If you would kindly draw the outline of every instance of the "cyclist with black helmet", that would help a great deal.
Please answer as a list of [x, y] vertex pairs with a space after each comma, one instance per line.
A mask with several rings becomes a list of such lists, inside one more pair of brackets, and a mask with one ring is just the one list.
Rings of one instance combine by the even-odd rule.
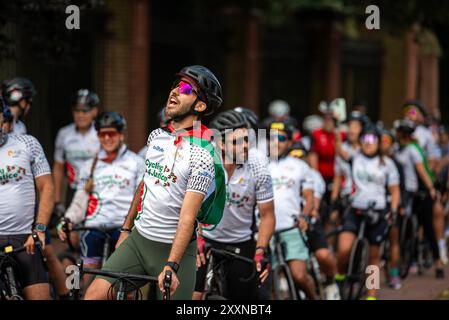
[[[338, 268], [339, 274], [337, 279], [343, 281], [352, 246], [355, 240], [360, 227], [361, 219], [360, 212], [369, 209], [371, 205], [374, 205], [374, 210], [378, 212], [380, 216], [377, 222], [373, 221], [366, 226], [366, 234], [370, 245], [369, 256], [369, 265], [379, 266], [380, 262], [379, 246], [385, 238], [390, 218], [396, 215], [399, 205], [400, 199], [399, 176], [397, 169], [391, 159], [380, 154], [380, 144], [381, 134], [377, 128], [371, 125], [365, 128], [362, 133], [360, 138], [361, 146], [361, 152], [348, 160], [351, 165], [351, 175], [354, 186], [354, 191], [351, 197], [351, 205], [343, 223], [343, 232], [339, 235], [338, 244]], [[367, 299], [376, 299], [376, 289], [368, 289]], [[390, 206], [388, 206], [388, 194], [392, 195]]]
[[[259, 276], [247, 282], [241, 282], [239, 278], [248, 278], [252, 272], [251, 266], [239, 261], [235, 261], [225, 265], [226, 280], [224, 298], [240, 300], [245, 299], [255, 300], [257, 296], [257, 286], [259, 279], [262, 283], [268, 276], [269, 268], [267, 254], [267, 247], [274, 230], [275, 219], [274, 215], [272, 182], [268, 167], [268, 159], [256, 152], [250, 152], [248, 145], [248, 123], [243, 114], [234, 110], [228, 110], [217, 115], [210, 123], [211, 129], [217, 130], [217, 145], [222, 154], [226, 176], [226, 204], [221, 222], [214, 229], [202, 227], [202, 236], [199, 240], [198, 272], [194, 299], [201, 299], [205, 283], [206, 271], [204, 252], [204, 243], [219, 249], [233, 248], [234, 252], [248, 258], [254, 259]], [[253, 238], [253, 218], [255, 205], [259, 211], [260, 221], [257, 242]]]
[[[444, 278], [444, 272], [440, 258], [444, 258], [440, 251], [435, 233], [432, 216], [433, 201], [437, 199], [438, 193], [434, 186], [432, 179], [432, 175], [426, 158], [423, 151], [414, 137], [414, 132], [416, 129], [416, 124], [409, 120], [397, 120], [394, 124], [400, 149], [396, 152], [396, 159], [400, 162], [403, 167], [405, 179], [405, 189], [406, 195], [404, 201], [406, 210], [412, 210], [417, 213], [419, 222], [423, 227], [424, 235], [429, 241], [435, 265], [435, 274], [437, 278]], [[426, 196], [417, 198], [419, 190]]]
[[[15, 258], [20, 270], [20, 286], [26, 299], [35, 300], [50, 299], [49, 292], [48, 277], [42, 259], [41, 252], [37, 251], [32, 235], [34, 231], [38, 236], [43, 248], [45, 248], [45, 233], [53, 208], [54, 187], [49, 165], [40, 143], [32, 136], [7, 133], [0, 130], [0, 245], [1, 249], [11, 244], [15, 249], [25, 246], [27, 250], [16, 254]], [[3, 104], [0, 100], [0, 129], [3, 125]], [[36, 189], [39, 195], [39, 201], [36, 214]]]
[[[138, 187], [127, 216], [124, 221], [121, 234], [116, 246], [116, 250], [102, 267], [106, 270], [128, 272], [136, 274], [158, 275], [160, 292], [164, 291], [163, 281], [167, 270], [173, 273], [169, 292], [176, 299], [191, 299], [195, 283], [197, 245], [196, 240], [196, 222], [203, 214], [222, 215], [225, 198], [225, 186], [222, 178], [224, 174], [221, 162], [216, 162], [208, 135], [208, 128], [195, 122], [204, 115], [211, 115], [222, 105], [222, 92], [220, 82], [210, 70], [202, 66], [195, 65], [183, 68], [176, 76], [167, 100], [166, 108], [168, 116], [173, 119], [166, 128], [159, 128], [151, 132], [148, 139], [148, 148], [145, 161], [146, 172]], [[97, 277], [86, 292], [85, 299], [107, 299], [107, 293], [115, 279], [106, 277]]]
[[9, 80], [5, 80], [2, 85], [2, 95], [4, 102], [9, 109], [12, 115], [8, 122], [3, 123], [3, 132], [9, 132], [20, 135], [28, 133], [23, 120], [29, 111], [32, 105], [33, 99], [36, 93], [33, 83], [28, 79], [17, 77]]
[[[65, 218], [69, 221], [69, 225], [83, 223], [85, 227], [103, 229], [108, 231], [114, 246], [119, 237], [120, 230], [138, 185], [141, 181], [144, 171], [144, 162], [138, 155], [128, 149], [125, 143], [125, 137], [126, 121], [121, 115], [115, 112], [104, 112], [95, 119], [94, 126], [101, 144], [101, 149], [94, 159], [87, 160], [80, 169], [79, 182], [72, 203], [65, 214]], [[101, 261], [103, 257], [103, 247], [106, 240], [105, 234], [92, 230], [81, 232], [80, 238], [81, 256], [86, 267], [93, 268], [101, 267]], [[65, 241], [67, 236], [63, 230], [59, 227], [59, 233], [61, 240]]]
[[[79, 182], [80, 170], [85, 162], [94, 158], [100, 148], [100, 145], [93, 121], [97, 114], [97, 108], [100, 102], [97, 94], [87, 89], [79, 89], [72, 98], [71, 103], [74, 122], [60, 129], [57, 134], [55, 144], [53, 172], [55, 183], [55, 208], [57, 215], [62, 216], [65, 210], [70, 204]], [[62, 190], [64, 175], [68, 180], [68, 186], [65, 198], [65, 204], [62, 204]]]

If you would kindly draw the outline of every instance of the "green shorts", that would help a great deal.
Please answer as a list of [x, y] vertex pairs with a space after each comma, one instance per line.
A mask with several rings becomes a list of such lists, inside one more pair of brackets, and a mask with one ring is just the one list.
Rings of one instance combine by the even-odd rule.
[[[309, 259], [308, 249], [301, 236], [298, 229], [293, 229], [280, 233], [280, 240], [284, 245], [284, 252], [285, 256], [284, 258], [287, 262], [291, 260], [301, 260], [305, 261]], [[273, 268], [277, 266], [278, 259], [274, 253], [272, 258]], [[272, 241], [272, 252], [274, 252], [274, 247]]]
[[[147, 239], [140, 234], [135, 228], [132, 232], [119, 247], [109, 258], [101, 269], [116, 272], [127, 272], [133, 274], [157, 276], [161, 273], [168, 259], [172, 244], [157, 242]], [[180, 267], [177, 274], [180, 284], [172, 298], [180, 300], [191, 300], [194, 289], [196, 278], [196, 262], [197, 246], [196, 241], [192, 241], [188, 246], [180, 263]], [[96, 276], [106, 280], [112, 284], [117, 279], [101, 276]], [[161, 299], [161, 292], [157, 288], [158, 299]]]

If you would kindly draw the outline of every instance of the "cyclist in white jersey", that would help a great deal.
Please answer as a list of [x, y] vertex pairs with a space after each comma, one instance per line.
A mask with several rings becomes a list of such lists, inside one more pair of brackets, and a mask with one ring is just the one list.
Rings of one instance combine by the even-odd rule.
[[[280, 239], [285, 245], [285, 259], [289, 266], [293, 278], [296, 284], [305, 294], [308, 299], [315, 299], [316, 297], [313, 279], [308, 275], [306, 262], [309, 258], [309, 252], [306, 244], [304, 240], [307, 224], [304, 216], [310, 218], [314, 207], [314, 196], [313, 196], [315, 185], [310, 169], [306, 162], [299, 159], [288, 154], [293, 143], [292, 139], [294, 130], [294, 125], [288, 120], [270, 122], [268, 126], [270, 133], [270, 171], [273, 181], [274, 199], [275, 197], [276, 232], [280, 232]], [[278, 257], [273, 256], [273, 265], [277, 264]], [[303, 198], [305, 204], [303, 210], [301, 207], [301, 202]]]
[[32, 106], [33, 98], [36, 93], [33, 83], [30, 80], [23, 78], [12, 78], [14, 79], [5, 80], [2, 85], [2, 95], [4, 102], [8, 107], [13, 117], [8, 122], [4, 122], [3, 127], [3, 132], [7, 132], [19, 135], [26, 134], [27, 130], [25, 125], [22, 120], [27, 114]]
[[[11, 245], [15, 248], [26, 247], [26, 252], [20, 252], [14, 256], [19, 266], [21, 274], [19, 281], [26, 299], [35, 300], [49, 299], [49, 288], [47, 274], [40, 253], [36, 251], [31, 233], [36, 232], [44, 248], [45, 245], [45, 232], [53, 207], [54, 188], [50, 168], [41, 145], [34, 137], [27, 135], [6, 134], [0, 130], [0, 247]], [[0, 129], [3, 125], [3, 107], [0, 107]], [[36, 216], [36, 193], [37, 189], [39, 196], [39, 204]]]
[[[380, 154], [380, 143], [381, 135], [378, 129], [373, 126], [369, 126], [363, 130], [361, 137], [362, 152], [349, 160], [352, 168], [352, 174], [355, 192], [351, 198], [351, 206], [345, 216], [345, 220], [343, 226], [343, 232], [339, 235], [338, 244], [338, 280], [343, 280], [352, 246], [355, 240], [360, 227], [361, 219], [361, 211], [366, 210], [374, 203], [373, 209], [379, 213], [379, 217], [378, 221], [369, 221], [366, 226], [365, 234], [368, 239], [370, 245], [369, 258], [369, 264], [379, 266], [380, 262], [379, 246], [384, 240], [387, 235], [388, 228], [391, 218], [396, 215], [399, 205], [400, 199], [399, 176], [397, 168], [391, 159]], [[371, 300], [376, 298], [376, 289], [367, 289], [367, 299]], [[388, 192], [391, 196], [391, 203], [389, 208], [387, 198]]]
[[[223, 169], [220, 162], [216, 162], [207, 137], [208, 128], [203, 125], [199, 125], [196, 121], [204, 115], [212, 115], [222, 104], [222, 94], [220, 82], [210, 70], [202, 66], [195, 65], [183, 68], [176, 76], [166, 104], [167, 114], [173, 120], [168, 127], [154, 130], [148, 137], [148, 149], [145, 160], [146, 172], [136, 192], [131, 206], [123, 224], [122, 231], [114, 252], [103, 267], [106, 270], [127, 272], [138, 274], [158, 275], [160, 292], [164, 292], [163, 281], [167, 271], [173, 272], [170, 291], [174, 299], [192, 299], [195, 280], [197, 245], [195, 227], [199, 212], [218, 212], [221, 216], [225, 197], [224, 190], [225, 186], [222, 182]], [[86, 292], [85, 299], [107, 299], [107, 293], [115, 279], [104, 277], [97, 277]]]
[[[206, 244], [214, 248], [231, 250], [256, 262], [259, 277], [243, 283], [239, 278], [246, 278], [252, 274], [252, 267], [240, 261], [233, 261], [224, 265], [226, 276], [224, 298], [235, 300], [247, 299], [252, 300], [257, 299], [257, 285], [259, 281], [264, 282], [268, 275], [269, 269], [267, 254], [267, 246], [274, 230], [274, 215], [272, 182], [268, 167], [268, 159], [254, 150], [250, 152], [248, 148], [248, 123], [246, 117], [240, 112], [233, 110], [228, 110], [216, 116], [210, 123], [211, 128], [219, 131], [217, 144], [222, 153], [226, 177], [226, 204], [221, 223], [211, 230], [202, 229], [202, 236]], [[204, 257], [204, 246], [200, 245], [199, 249], [197, 278], [194, 299], [201, 299], [206, 275], [206, 261]], [[258, 209], [260, 214], [260, 221], [257, 242], [253, 237], [253, 220], [255, 205]]]
[[[126, 125], [125, 119], [116, 112], [103, 112], [95, 121], [95, 126], [101, 145], [101, 150], [95, 158], [86, 162], [81, 168], [78, 188], [71, 205], [64, 216], [73, 224], [83, 223], [85, 227], [103, 229], [107, 231], [111, 237], [114, 247], [120, 233], [120, 227], [122, 226], [135, 192], [144, 174], [144, 162], [139, 156], [128, 149], [124, 142]], [[80, 239], [82, 258], [86, 267], [93, 268], [100, 268], [103, 255], [103, 248], [106, 238], [104, 234], [94, 230], [82, 232]], [[59, 230], [61, 240], [66, 241], [66, 235], [63, 230]]]
[[[429, 168], [434, 174], [441, 156], [441, 150], [431, 130], [425, 126], [425, 119], [428, 115], [427, 109], [423, 106], [421, 102], [416, 100], [412, 100], [405, 103], [403, 107], [404, 117], [416, 123], [416, 128], [414, 133], [414, 137], [418, 142], [420, 146], [424, 151], [425, 156], [427, 157]], [[447, 253], [446, 242], [444, 236], [444, 207], [440, 197], [438, 195], [438, 198], [434, 200], [433, 207], [433, 217], [434, 231], [438, 242], [439, 250], [443, 259], [447, 264]]]
[[324, 284], [324, 288], [326, 300], [340, 300], [341, 298], [338, 286], [335, 281], [335, 276], [337, 273], [336, 259], [333, 253], [329, 250], [329, 246], [321, 221], [320, 209], [322, 200], [326, 191], [326, 184], [319, 171], [312, 168], [309, 162], [311, 160], [307, 157], [310, 150], [300, 141], [293, 144], [289, 155], [300, 159], [306, 162], [309, 166], [310, 172], [310, 176], [314, 183], [313, 191], [314, 203], [313, 209], [311, 215], [314, 221], [312, 228], [307, 228], [307, 234], [309, 245], [309, 250], [314, 252], [322, 272], [327, 276]]
[[[97, 107], [100, 101], [97, 95], [93, 92], [86, 89], [79, 89], [72, 99], [72, 113], [74, 122], [60, 129], [57, 134], [55, 144], [53, 171], [55, 182], [55, 208], [58, 210], [57, 215], [62, 216], [67, 208], [70, 204], [79, 182], [80, 170], [84, 163], [89, 160], [93, 159], [100, 149], [100, 145], [93, 121], [97, 114]], [[62, 188], [64, 176], [68, 178], [68, 186], [65, 198], [65, 204], [61, 203], [62, 196], [63, 192]]]

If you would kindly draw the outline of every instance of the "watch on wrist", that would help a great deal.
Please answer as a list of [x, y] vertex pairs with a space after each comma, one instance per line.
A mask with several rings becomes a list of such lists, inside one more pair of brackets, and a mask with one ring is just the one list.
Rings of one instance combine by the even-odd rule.
[[38, 224], [35, 224], [34, 229], [35, 231], [40, 232], [45, 232], [47, 228], [46, 225], [40, 223], [36, 223]]
[[178, 263], [169, 261], [169, 262], [166, 263], [166, 266], [168, 266], [176, 273], [178, 273], [179, 267], [180, 267]]
[[261, 246], [257, 246], [259, 247], [256, 247], [256, 252], [258, 250], [262, 250], [264, 253], [265, 255], [266, 251], [266, 247]]

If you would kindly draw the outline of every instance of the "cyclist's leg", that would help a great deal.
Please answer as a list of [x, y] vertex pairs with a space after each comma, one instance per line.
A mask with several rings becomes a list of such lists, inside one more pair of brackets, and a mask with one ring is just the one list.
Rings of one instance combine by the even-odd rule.
[[[225, 298], [232, 300], [257, 300], [257, 284], [258, 279], [257, 274], [251, 281], [245, 282], [240, 281], [240, 278], [247, 278], [252, 274], [253, 268], [248, 264], [242, 261], [234, 260], [225, 262], [224, 268], [225, 266], [226, 282], [226, 289]], [[241, 243], [231, 244], [229, 246], [240, 248], [240, 255], [250, 259], [253, 259], [255, 252], [255, 243], [252, 239]], [[227, 244], [221, 244], [221, 249], [225, 248]]]
[[338, 238], [337, 262], [337, 266], [339, 277], [346, 274], [350, 255], [353, 244], [356, 238], [356, 235], [359, 229], [360, 223], [360, 218], [355, 214], [354, 210], [350, 210], [345, 216], [345, 220], [343, 226], [343, 230], [340, 234]]
[[327, 278], [327, 282], [333, 282], [337, 269], [336, 260], [332, 252], [328, 249], [328, 243], [322, 225], [319, 220], [314, 226], [313, 230], [307, 233], [308, 237], [308, 241], [310, 245], [310, 251], [314, 252], [319, 264], [321, 271], [325, 274]]
[[49, 276], [53, 284], [57, 294], [61, 298], [67, 298], [70, 293], [70, 291], [67, 287], [65, 282], [67, 277], [65, 273], [64, 268], [61, 262], [58, 258], [54, 250], [53, 246], [49, 243], [50, 244], [46, 244], [44, 251], [45, 257], [46, 255]]
[[287, 261], [292, 274], [293, 279], [300, 289], [304, 291], [308, 299], [315, 299], [315, 291], [313, 279], [311, 277], [307, 272], [307, 267], [306, 262], [309, 258], [308, 249], [298, 229], [294, 229], [281, 233], [280, 237], [282, 242], [285, 243], [285, 260]]
[[[81, 258], [83, 261], [83, 266], [86, 268], [91, 268], [96, 269], [101, 268], [101, 264], [102, 260], [104, 243], [106, 239], [105, 235], [97, 231], [90, 230], [88, 231], [84, 231], [80, 233], [80, 240]], [[86, 288], [91, 282], [94, 276], [89, 274], [85, 274], [82, 280], [82, 285]]]
[[423, 227], [424, 236], [429, 242], [433, 257], [436, 268], [442, 268], [442, 267], [439, 255], [439, 250], [437, 240], [433, 223], [433, 207], [432, 200], [429, 195], [422, 201], [420, 208], [421, 210], [417, 210], [419, 220]]
[[[23, 295], [28, 300], [46, 300], [50, 299], [50, 294], [49, 290], [48, 277], [43, 263], [42, 258], [37, 251], [34, 255], [30, 255], [23, 251], [16, 254], [14, 257], [18, 264], [19, 268], [19, 279], [17, 279], [23, 289]], [[12, 236], [7, 236], [7, 242], [14, 247], [17, 248], [22, 247], [29, 235], [14, 235]]]

